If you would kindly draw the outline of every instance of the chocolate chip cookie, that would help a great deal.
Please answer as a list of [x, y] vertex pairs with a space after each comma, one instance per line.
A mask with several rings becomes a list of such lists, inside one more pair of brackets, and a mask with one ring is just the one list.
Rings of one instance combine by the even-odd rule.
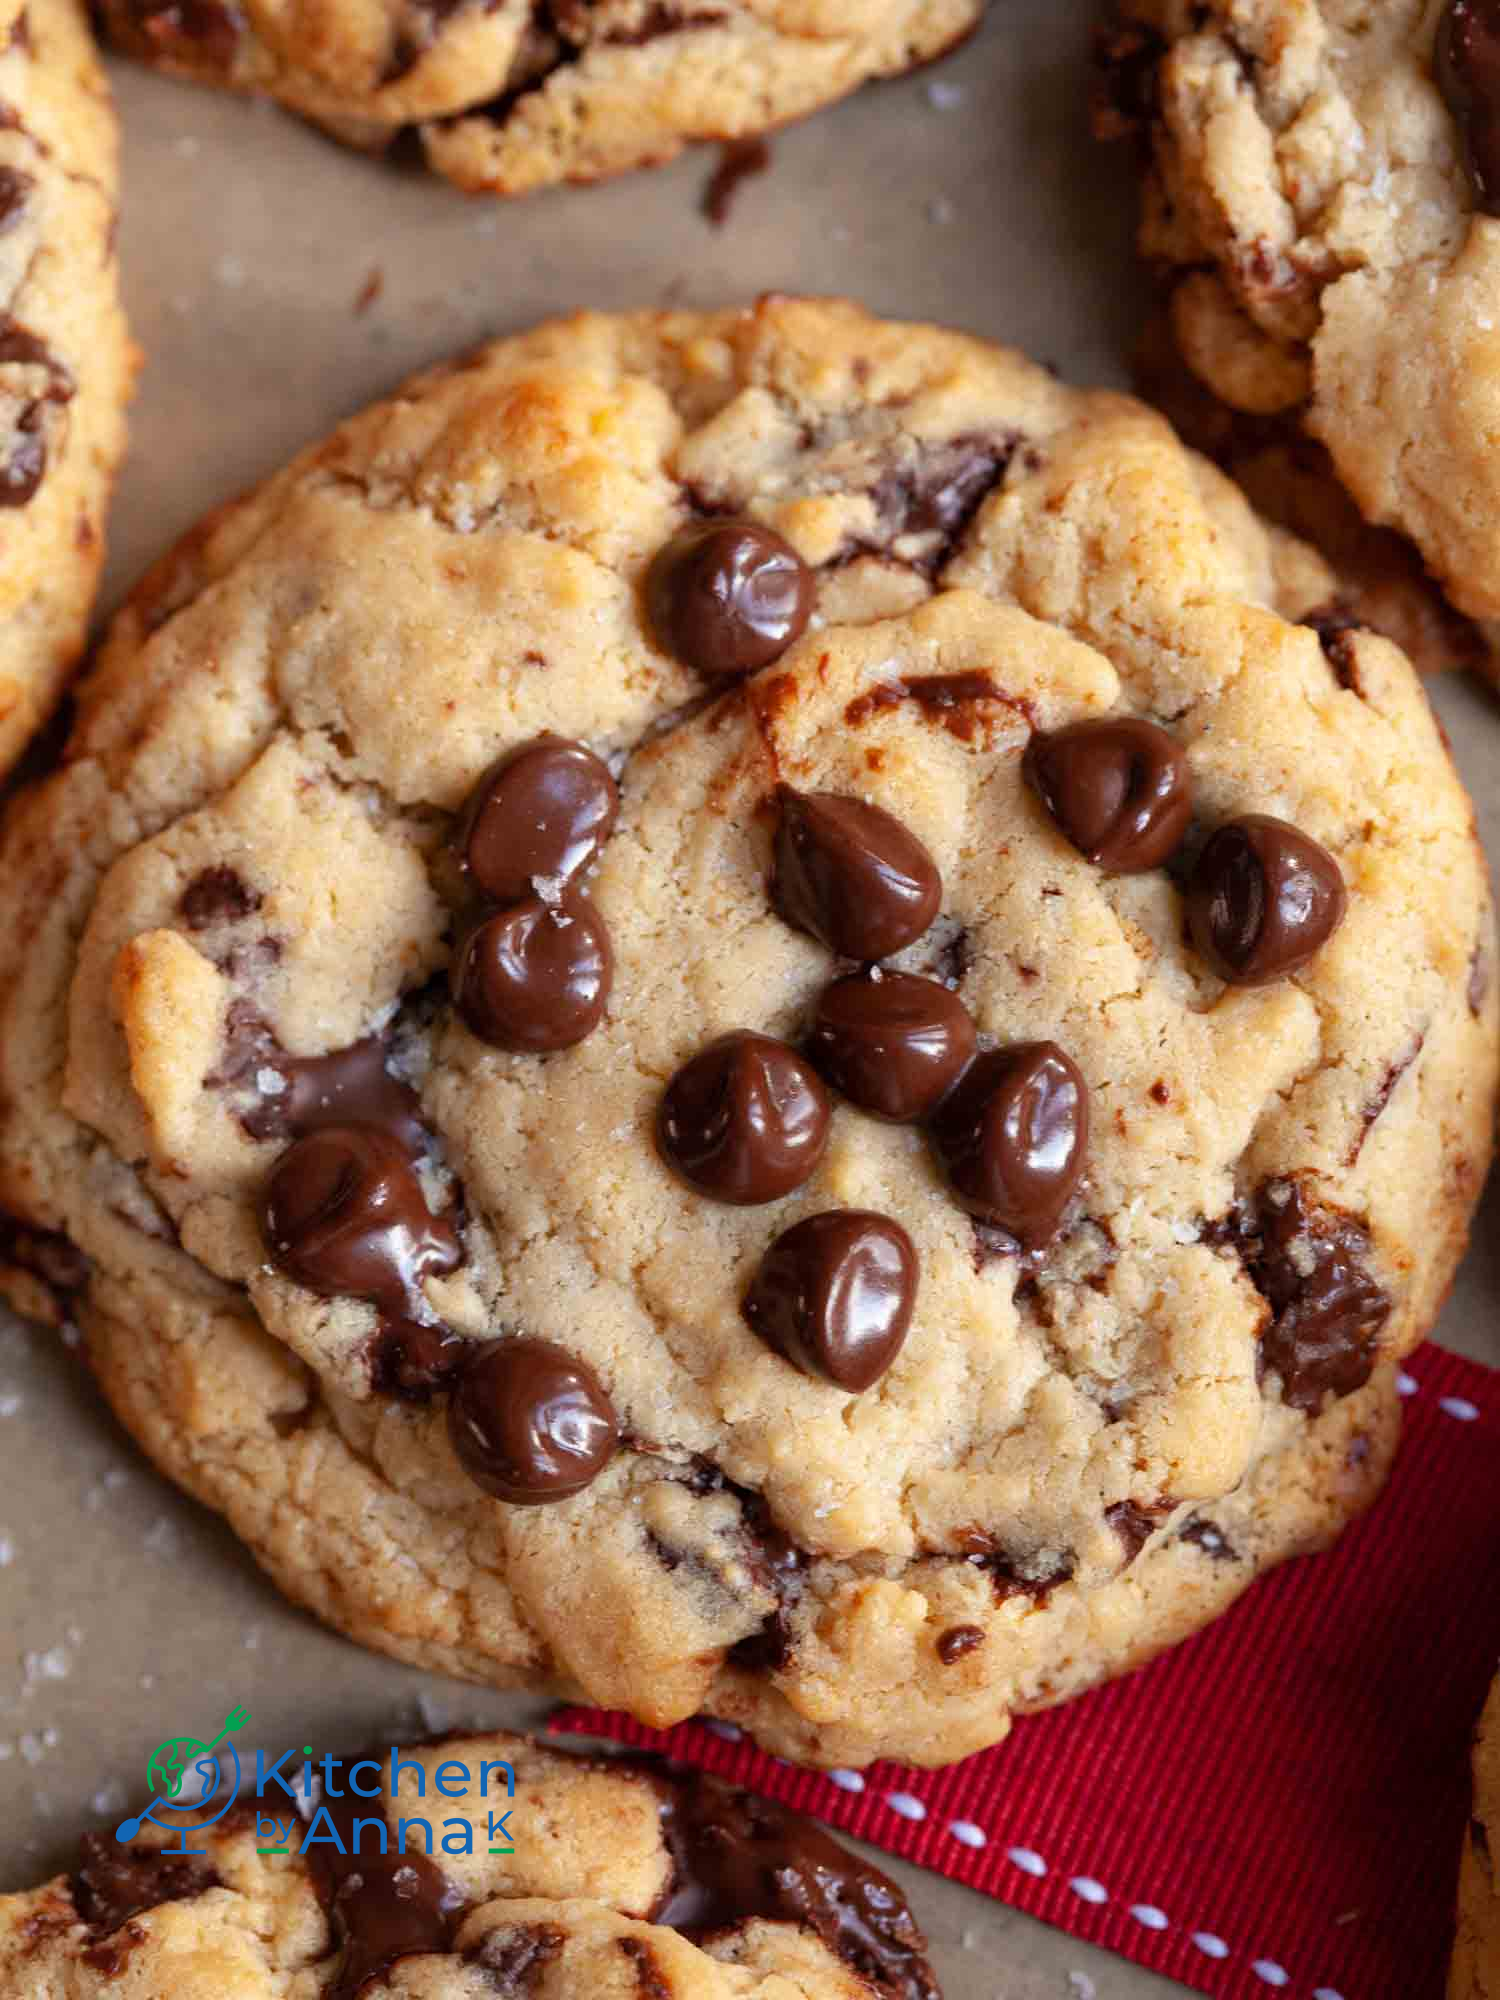
[[1153, 338], [1149, 384], [1190, 438], [1243, 476], [1255, 503], [1298, 532], [1313, 535], [1342, 573], [1352, 608], [1409, 647], [1422, 667], [1465, 662], [1495, 673], [1490, 625], [1500, 614], [1500, 474], [1493, 446], [1500, 411], [1500, 12], [1489, 0], [1397, 0], [1373, 9], [1319, 0], [1120, 0], [1117, 29], [1105, 38], [1100, 122], [1106, 131], [1141, 133], [1146, 185], [1140, 247], [1164, 279], [1167, 321]]
[[423, 377], [210, 521], [145, 580], [103, 647], [61, 772], [13, 810], [0, 845], [0, 926], [15, 942], [0, 999], [0, 1175], [13, 1297], [80, 1324], [105, 1393], [160, 1464], [229, 1518], [288, 1592], [362, 1640], [472, 1679], [548, 1681], [663, 1724], [708, 1709], [804, 1759], [953, 1758], [1201, 1624], [1274, 1560], [1325, 1542], [1378, 1488], [1395, 1434], [1394, 1363], [1431, 1327], [1490, 1152], [1496, 1057], [1493, 921], [1470, 811], [1413, 672], [1386, 639], [1326, 623], [1330, 576], [1139, 403], [1075, 390], [989, 343], [784, 298], [741, 312], [566, 320]]
[[119, 46], [176, 76], [270, 96], [353, 145], [378, 152], [412, 130], [432, 168], [467, 190], [514, 195], [560, 181], [589, 181], [670, 160], [692, 141], [746, 139], [801, 117], [878, 78], [893, 76], [944, 54], [973, 31], [985, 0], [681, 0], [321, 0], [289, 10], [261, 0], [101, 0], [105, 22]]
[[119, 303], [114, 250], [116, 131], [106, 83], [93, 51], [84, 8], [74, 0], [0, 4], [0, 415], [0, 773], [11, 765], [55, 704], [81, 651], [103, 555], [105, 507], [124, 441], [124, 413], [136, 362]]
[[317, 1757], [310, 1782], [292, 1764], [255, 1794], [249, 1783], [221, 1822], [179, 1843], [199, 1852], [166, 1852], [172, 1834], [149, 1821], [125, 1844], [105, 1833], [84, 1837], [77, 1869], [30, 1892], [0, 1897], [0, 1994], [171, 1995], [173, 2000], [351, 2000], [372, 1988], [418, 2000], [464, 2000], [481, 1992], [525, 2000], [562, 2000], [570, 1994], [705, 2000], [764, 1992], [837, 2000], [940, 2000], [921, 1933], [898, 1886], [810, 1821], [732, 1788], [642, 1760], [582, 1758], [506, 1734], [445, 1738], [353, 1758]]
[[1500, 1890], [1495, 1873], [1495, 1845], [1500, 1839], [1500, 1688], [1492, 1691], [1476, 1731], [1473, 1756], [1473, 1805], [1460, 1865], [1456, 1940], [1448, 1987], [1449, 2000], [1487, 2000], [1500, 1991]]

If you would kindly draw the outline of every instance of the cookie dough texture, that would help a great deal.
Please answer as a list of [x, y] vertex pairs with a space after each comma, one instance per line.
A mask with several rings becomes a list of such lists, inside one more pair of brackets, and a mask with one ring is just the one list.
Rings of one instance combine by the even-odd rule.
[[[576, 317], [421, 378], [208, 523], [146, 578], [104, 645], [61, 770], [12, 811], [0, 850], [0, 1200], [31, 1232], [12, 1249], [12, 1294], [77, 1317], [114, 1408], [170, 1475], [224, 1513], [289, 1593], [361, 1640], [462, 1677], [550, 1682], [664, 1723], [708, 1709], [811, 1761], [950, 1760], [1003, 1735], [1010, 1712], [1059, 1700], [1195, 1629], [1275, 1560], [1322, 1545], [1379, 1489], [1397, 1429], [1394, 1365], [1432, 1326], [1488, 1159], [1497, 1048], [1491, 912], [1470, 810], [1411, 668], [1385, 639], [1306, 626], [1332, 586], [1316, 557], [1256, 522], [1235, 488], [1130, 399], [1075, 391], [991, 344], [826, 303], [778, 300], [718, 316]], [[662, 1084], [713, 1036], [740, 1027], [796, 1038], [834, 961], [769, 906], [776, 783], [856, 794], [896, 814], [928, 845], [945, 878], [944, 914], [896, 963], [953, 981], [987, 1037], [1061, 1041], [1088, 1080], [1094, 1129], [1082, 1207], [1036, 1269], [957, 1208], [920, 1133], [837, 1106], [824, 1163], [795, 1197], [746, 1210], [705, 1202], [667, 1172], [651, 1137]], [[314, 1297], [267, 1265], [255, 1205], [281, 1147], [246, 1130], [276, 1079], [245, 1059], [247, 1020], [306, 1057], [383, 1032], [439, 1146], [433, 1198], [462, 1185], [465, 1263], [427, 1296], [464, 1337], [525, 1330], [586, 1358], [620, 1411], [627, 1448], [574, 1500], [519, 1509], [483, 1497], [455, 1462], [442, 1409], [373, 1392], [370, 1307]], [[1351, 894], [1344, 926], [1303, 974], [1261, 990], [1226, 989], [1191, 952], [1169, 874], [1107, 877], [1066, 846], [1021, 781], [1028, 732], [1107, 710], [1166, 719], [1186, 751], [1202, 823], [1253, 810], [1290, 819], [1337, 855]], [[451, 818], [499, 752], [552, 729], [621, 762], [622, 814], [589, 887], [615, 945], [614, 997], [588, 1041], [541, 1061], [484, 1048], [448, 1007]], [[895, 1367], [861, 1398], [796, 1374], [748, 1330], [738, 1306], [766, 1245], [804, 1213], [874, 1208], [904, 1225], [921, 1258], [916, 1320]], [[652, 556], [688, 519], [717, 509], [776, 527], [815, 569], [818, 615], [783, 659], [715, 701], [649, 637], [639, 589]], [[1345, 1232], [1349, 1282], [1383, 1287], [1391, 1305], [1368, 1383], [1336, 1402], [1260, 1363], [1324, 1284], [1327, 1232]], [[1250, 1215], [1298, 1215], [1274, 1306], [1258, 1287]], [[960, 1625], [982, 1632], [945, 1665], [938, 1641]]]
[[114, 242], [116, 203], [116, 130], [105, 79], [95, 56], [84, 9], [76, 0], [0, 0], [0, 394], [0, 773], [10, 766], [53, 707], [80, 653], [104, 551], [104, 518], [112, 477], [124, 446], [124, 417], [136, 363], [119, 302]]
[[[364, 1893], [375, 1922], [364, 1922], [356, 1883], [351, 1924], [331, 1922], [317, 1869], [298, 1851], [300, 1825], [288, 1854], [260, 1854], [253, 1800], [192, 1841], [204, 1858], [184, 1861], [160, 1854], [170, 1836], [149, 1821], [126, 1851], [105, 1835], [86, 1842], [79, 1872], [0, 1899], [0, 1996], [12, 2000], [341, 2000], [366, 1989], [340, 1932], [352, 1927], [356, 1946], [400, 1938], [399, 1896], [418, 1897], [443, 1881], [451, 1915], [444, 1949], [419, 1950], [386, 1963], [376, 1947], [370, 1989], [406, 2000], [476, 2000], [499, 1993], [521, 2000], [635, 2000], [868, 2000], [878, 1990], [808, 1927], [754, 1916], [696, 1942], [656, 1920], [677, 1881], [669, 1839], [672, 1786], [646, 1770], [579, 1760], [504, 1734], [442, 1740], [402, 1750], [399, 1790], [390, 1785], [390, 1752], [376, 1752], [381, 1774], [358, 1779], [376, 1797], [357, 1800], [359, 1857], [378, 1856], [383, 1821], [390, 1859]], [[438, 1854], [429, 1868], [420, 1827], [407, 1836], [421, 1873], [403, 1888], [386, 1880], [399, 1866], [398, 1828], [408, 1818], [422, 1819], [457, 1847], [459, 1821], [472, 1828], [472, 1855]], [[492, 1856], [489, 1819], [507, 1809], [513, 1856]], [[273, 1787], [263, 1810], [295, 1825], [297, 1809]], [[497, 1769], [479, 1778], [485, 1761], [509, 1763], [516, 1779], [513, 1802]]]
[[515, 194], [560, 181], [589, 181], [669, 160], [692, 141], [744, 139], [806, 115], [876, 78], [896, 75], [946, 52], [975, 27], [985, 0], [581, 0], [464, 0], [299, 0], [291, 8], [264, 0], [194, 0], [187, 6], [150, 0], [103, 0], [105, 20], [119, 45], [176, 75], [270, 96], [353, 144], [379, 150], [406, 128], [416, 128], [430, 165], [465, 189]]
[[1476, 211], [1457, 127], [1433, 80], [1433, 51], [1444, 0], [1391, 0], [1377, 7], [1339, 0], [1124, 0], [1113, 45], [1116, 110], [1143, 119], [1150, 158], [1140, 245], [1168, 280], [1172, 331], [1186, 368], [1230, 408], [1262, 423], [1282, 418], [1327, 448], [1336, 472], [1368, 520], [1409, 536], [1455, 606], [1479, 622], [1500, 617], [1500, 460], [1492, 445], [1500, 424], [1500, 221]]

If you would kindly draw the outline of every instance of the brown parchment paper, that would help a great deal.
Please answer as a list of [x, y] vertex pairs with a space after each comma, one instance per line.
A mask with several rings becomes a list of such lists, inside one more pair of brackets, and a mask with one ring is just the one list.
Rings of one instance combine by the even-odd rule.
[[[133, 326], [149, 357], [135, 411], [132, 455], [114, 508], [108, 600], [193, 520], [414, 369], [483, 338], [580, 305], [718, 304], [772, 289], [847, 292], [890, 314], [947, 321], [1016, 343], [1079, 380], [1117, 381], [1143, 305], [1128, 251], [1131, 198], [1127, 162], [1087, 141], [1082, 91], [1094, 0], [992, 0], [989, 22], [963, 53], [929, 73], [875, 89], [776, 139], [770, 171], [743, 184], [726, 228], [710, 229], [698, 209], [713, 157], [703, 152], [663, 172], [508, 204], [465, 200], [441, 184], [344, 153], [272, 109], [215, 97], [114, 65], [125, 136], [122, 253]], [[143, 1793], [145, 1756], [164, 1735], [201, 1728], [238, 1700], [252, 1711], [246, 1742], [340, 1747], [397, 1729], [528, 1718], [537, 1705], [443, 1683], [363, 1653], [283, 1605], [224, 1529], [155, 1477], [103, 1412], [77, 1359], [51, 1335], [0, 1318], [0, 1886], [18, 1887], [67, 1862], [80, 1826], [112, 1826]], [[951, 2000], [1146, 2000], [1178, 1989], [939, 1879], [892, 1863], [911, 1887]], [[1435, 689], [1495, 855], [1500, 855], [1500, 704], [1475, 686], [1449, 680]], [[1439, 1332], [1446, 1343], [1499, 1362], [1500, 1212], [1492, 1199]]]

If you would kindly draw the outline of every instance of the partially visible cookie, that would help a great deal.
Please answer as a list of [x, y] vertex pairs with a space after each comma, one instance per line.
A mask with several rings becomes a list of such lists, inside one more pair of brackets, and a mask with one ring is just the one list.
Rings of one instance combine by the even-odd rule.
[[115, 250], [116, 131], [107, 89], [79, 0], [6, 0], [0, 7], [0, 482], [0, 773], [10, 766], [53, 707], [80, 653], [104, 551], [104, 517], [112, 478], [124, 445], [124, 414], [136, 363], [119, 302]]
[[512, 195], [561, 181], [590, 181], [671, 159], [692, 141], [743, 139], [795, 120], [879, 77], [893, 76], [942, 55], [974, 29], [985, 0], [608, 0], [303, 0], [291, 9], [261, 0], [102, 0], [106, 23], [120, 46], [175, 75], [273, 97], [351, 144], [378, 150], [415, 127], [431, 166], [465, 189]]
[[1500, 1993], [1500, 1876], [1496, 1876], [1500, 1853], [1500, 1684], [1494, 1685], [1476, 1730], [1473, 1755], [1473, 1802], [1460, 1865], [1457, 1913], [1457, 1934], [1448, 1987], [1448, 2000], [1496, 2000]]
[[[813, 1823], [770, 1802], [650, 1761], [581, 1757], [508, 1734], [446, 1737], [354, 1758], [317, 1758], [313, 1786], [242, 1783], [237, 1802], [217, 1824], [180, 1837], [150, 1820], [125, 1844], [104, 1833], [83, 1838], [78, 1868], [31, 1891], [0, 1897], [0, 1997], [13, 2000], [349, 2000], [371, 1991], [417, 2000], [767, 2000], [940, 2000], [922, 1934], [898, 1886]], [[167, 1853], [169, 1839], [198, 1852]]]
[[1075, 390], [993, 344], [823, 301], [768, 300], [749, 311], [577, 318], [493, 345], [357, 417], [165, 558], [113, 626], [59, 773], [15, 804], [0, 847], [0, 1192], [15, 1225], [0, 1274], [16, 1300], [77, 1315], [99, 1380], [127, 1426], [176, 1480], [225, 1513], [286, 1590], [364, 1642], [478, 1680], [550, 1682], [662, 1724], [710, 1711], [809, 1761], [948, 1760], [1194, 1629], [1277, 1560], [1325, 1544], [1377, 1491], [1397, 1435], [1395, 1364], [1433, 1325], [1491, 1150], [1497, 1056], [1493, 918], [1471, 812], [1412, 670], [1387, 640], [1328, 621], [1329, 573], [1135, 401]]
[[[1147, 171], [1140, 248], [1163, 277], [1172, 336], [1180, 363], [1235, 419], [1189, 430], [1194, 442], [1216, 446], [1230, 470], [1248, 468], [1256, 501], [1303, 532], [1323, 528], [1321, 547], [1347, 570], [1354, 608], [1404, 641], [1419, 635], [1418, 665], [1494, 664], [1487, 624], [1500, 612], [1500, 181], [1485, 153], [1498, 71], [1484, 60], [1495, 11], [1470, 0], [1390, 0], [1376, 8], [1350, 8], [1325, 0], [1119, 0], [1117, 29], [1105, 39], [1100, 128], [1144, 134]], [[1330, 468], [1384, 540], [1363, 538], [1326, 479]], [[1436, 608], [1424, 567], [1461, 616]]]

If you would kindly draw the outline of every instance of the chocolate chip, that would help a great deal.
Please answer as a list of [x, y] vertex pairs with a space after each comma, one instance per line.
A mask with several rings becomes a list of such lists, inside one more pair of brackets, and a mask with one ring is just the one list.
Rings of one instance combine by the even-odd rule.
[[973, 1214], [1012, 1233], [1023, 1247], [1039, 1247], [1055, 1233], [1082, 1174], [1089, 1130], [1088, 1090], [1074, 1062], [1053, 1042], [1039, 1042], [982, 1052], [938, 1111], [931, 1126], [934, 1143], [958, 1198]]
[[[331, 1984], [319, 1987], [324, 2000], [354, 2000], [374, 1987], [384, 1973], [403, 1957], [448, 1952], [468, 1898], [418, 1846], [403, 1843], [386, 1853], [367, 1822], [379, 1807], [350, 1794], [348, 1779], [323, 1790], [319, 1802], [338, 1838], [312, 1841], [305, 1850], [314, 1887], [339, 1945], [339, 1963]], [[363, 1816], [366, 1826], [356, 1831], [356, 1821]]]
[[845, 1850], [823, 1829], [772, 1802], [699, 1778], [678, 1786], [662, 1817], [663, 1833], [675, 1863], [672, 1887], [652, 1921], [694, 1935], [725, 1929], [758, 1917], [803, 1925], [880, 1992], [899, 2000], [937, 2000], [938, 1987], [925, 1955], [926, 1943], [898, 1886], [872, 1866]]
[[219, 1878], [200, 1856], [123, 1845], [101, 1834], [85, 1834], [80, 1841], [81, 1859], [70, 1885], [74, 1905], [94, 1940], [104, 1939], [134, 1917], [169, 1902], [187, 1900], [219, 1885]]
[[1180, 746], [1166, 730], [1139, 718], [1103, 717], [1032, 735], [1023, 759], [1023, 775], [1065, 838], [1091, 863], [1111, 873], [1141, 872], [1162, 865], [1181, 843], [1191, 818], [1191, 790], [1186, 760]]
[[602, 1020], [611, 988], [613, 957], [607, 929], [591, 902], [577, 891], [554, 905], [532, 896], [478, 922], [460, 943], [454, 985], [455, 1006], [472, 1032], [491, 1046], [518, 1053], [543, 1054], [571, 1047], [585, 1039]]
[[1449, 0], [1438, 25], [1433, 72], [1444, 99], [1459, 128], [1466, 163], [1478, 206], [1486, 215], [1500, 215], [1500, 4], [1495, 0]]
[[888, 1217], [866, 1211], [838, 1210], [809, 1216], [778, 1236], [764, 1256], [742, 1307], [745, 1320], [764, 1341], [804, 1373], [855, 1393], [864, 1392], [889, 1369], [905, 1339], [913, 1316], [918, 1278], [916, 1251], [906, 1230]]
[[0, 232], [7, 231], [20, 218], [35, 184], [34, 176], [13, 167], [0, 166]]
[[1006, 1548], [987, 1535], [972, 1532], [968, 1538], [974, 1545], [962, 1558], [966, 1565], [987, 1574], [997, 1601], [1004, 1602], [1023, 1595], [1038, 1605], [1045, 1605], [1054, 1590], [1071, 1580], [1075, 1571], [1075, 1559], [1071, 1552], [1041, 1551], [1023, 1555]]
[[1178, 1532], [1178, 1538], [1196, 1546], [1211, 1560], [1217, 1562], [1232, 1562], [1238, 1560], [1238, 1554], [1220, 1528], [1206, 1518], [1195, 1515], [1188, 1520]]
[[819, 1165], [827, 1142], [832, 1107], [825, 1087], [812, 1066], [785, 1043], [748, 1031], [737, 1031], [715, 1041], [679, 1069], [664, 1091], [657, 1118], [658, 1145], [667, 1162], [702, 1194], [725, 1203], [752, 1205], [777, 1200], [804, 1184]]
[[814, 604], [813, 575], [789, 543], [773, 531], [751, 520], [715, 520], [685, 529], [656, 555], [646, 579], [646, 605], [652, 628], [664, 649], [709, 680], [734, 679], [755, 671], [778, 659], [805, 630]]
[[1001, 689], [986, 672], [966, 671], [953, 674], [915, 677], [910, 680], [886, 677], [846, 705], [843, 718], [852, 727], [858, 727], [887, 710], [909, 702], [959, 740], [970, 744], [979, 736], [988, 707], [997, 703], [1030, 720], [1032, 712], [1030, 703]]
[[1482, 942], [1475, 947], [1470, 959], [1467, 986], [1467, 1000], [1471, 1014], [1477, 1019], [1482, 1012], [1489, 992], [1490, 976], [1489, 954], [1486, 945]]
[[505, 1924], [490, 1932], [480, 1943], [465, 1954], [467, 1962], [485, 1973], [487, 1986], [505, 2000], [520, 2000], [534, 1988], [547, 1966], [561, 1954], [565, 1944], [564, 1934], [555, 1924]]
[[911, 1122], [927, 1118], [957, 1081], [975, 1054], [978, 1039], [972, 1017], [958, 996], [934, 980], [906, 973], [854, 974], [833, 982], [821, 995], [808, 1037], [808, 1054], [826, 1080], [866, 1113], [891, 1122]]
[[870, 962], [900, 951], [921, 937], [938, 914], [942, 896], [941, 876], [931, 854], [903, 823], [882, 808], [856, 798], [830, 793], [803, 794], [783, 786], [778, 792], [779, 813], [770, 896], [782, 917], [846, 957]]
[[262, 899], [231, 866], [218, 864], [199, 871], [186, 886], [179, 900], [178, 909], [190, 929], [195, 932], [221, 925], [242, 921], [260, 907]]
[[784, 1667], [792, 1654], [792, 1614], [803, 1593], [810, 1556], [777, 1524], [763, 1496], [728, 1479], [711, 1461], [699, 1460], [695, 1467], [695, 1485], [700, 1492], [727, 1491], [738, 1500], [750, 1553], [749, 1565], [756, 1587], [775, 1596], [777, 1606], [764, 1620], [759, 1629], [733, 1644], [727, 1652], [728, 1662], [745, 1671], [771, 1674]]
[[704, 189], [701, 205], [704, 215], [715, 228], [722, 228], [727, 221], [740, 189], [746, 180], [765, 172], [771, 164], [771, 149], [763, 137], [758, 136], [723, 143], [719, 161]]
[[947, 1629], [939, 1637], [936, 1650], [942, 1665], [950, 1665], [967, 1656], [984, 1644], [985, 1634], [982, 1628], [971, 1624], [962, 1624]]
[[621, 1937], [618, 1941], [620, 1950], [632, 1963], [638, 2000], [672, 2000], [672, 1988], [655, 1953], [646, 1940], [636, 1937]]
[[233, 69], [244, 24], [239, 7], [224, 0], [152, 0], [127, 0], [127, 6], [153, 54], [191, 64], [206, 63], [223, 72]]
[[606, 765], [582, 744], [546, 734], [507, 754], [488, 770], [473, 790], [458, 827], [454, 843], [460, 865], [481, 895], [504, 905], [535, 894], [537, 882], [556, 884], [559, 889], [590, 866], [613, 828], [618, 810], [618, 788]]
[[1127, 1563], [1134, 1560], [1156, 1529], [1161, 1510], [1154, 1512], [1128, 1500], [1113, 1504], [1105, 1510], [1105, 1520], [1119, 1537], [1125, 1552]]
[[1341, 1398], [1364, 1386], [1373, 1371], [1379, 1333], [1391, 1311], [1391, 1296], [1366, 1268], [1372, 1242], [1366, 1227], [1349, 1215], [1314, 1206], [1300, 1182], [1277, 1181], [1262, 1189], [1255, 1206], [1260, 1235], [1247, 1260], [1252, 1278], [1272, 1308], [1274, 1319], [1260, 1340], [1260, 1368], [1280, 1375], [1282, 1400], [1294, 1408], [1314, 1413], [1329, 1394]]
[[1305, 966], [1339, 927], [1347, 906], [1347, 893], [1338, 862], [1321, 845], [1284, 821], [1264, 815], [1247, 815], [1219, 827], [1206, 842], [1196, 862], [1185, 896], [1191, 936], [1199, 952], [1220, 977], [1239, 986], [1259, 986], [1287, 976]]
[[587, 1362], [550, 1342], [530, 1336], [514, 1336], [484, 1344], [466, 1364], [455, 1385], [449, 1406], [449, 1431], [456, 1454], [471, 1479], [486, 1492], [512, 1505], [538, 1505], [564, 1500], [584, 1490], [608, 1465], [621, 1436], [618, 1421], [606, 1389]]
[[931, 575], [945, 564], [985, 499], [1003, 479], [1019, 441], [1016, 437], [974, 433], [943, 441], [927, 441], [913, 447], [909, 461], [882, 476], [871, 492], [883, 545], [920, 537], [935, 544], [914, 555], [914, 566]]
[[416, 1092], [387, 1069], [387, 1039], [375, 1036], [321, 1056], [301, 1058], [289, 1055], [260, 1011], [245, 1001], [234, 1001], [228, 1010], [224, 1054], [207, 1084], [222, 1089], [254, 1088], [257, 1100], [239, 1115], [242, 1126], [257, 1141], [302, 1136], [329, 1124], [375, 1125], [389, 1133], [415, 1158], [429, 1149]]
[[373, 1303], [385, 1316], [422, 1319], [427, 1311], [420, 1287], [424, 1278], [448, 1273], [461, 1261], [457, 1234], [450, 1221], [431, 1213], [409, 1153], [392, 1135], [372, 1126], [349, 1124], [324, 1127], [297, 1141], [276, 1163], [263, 1204], [263, 1234], [274, 1261], [292, 1278], [324, 1297], [350, 1296]]

